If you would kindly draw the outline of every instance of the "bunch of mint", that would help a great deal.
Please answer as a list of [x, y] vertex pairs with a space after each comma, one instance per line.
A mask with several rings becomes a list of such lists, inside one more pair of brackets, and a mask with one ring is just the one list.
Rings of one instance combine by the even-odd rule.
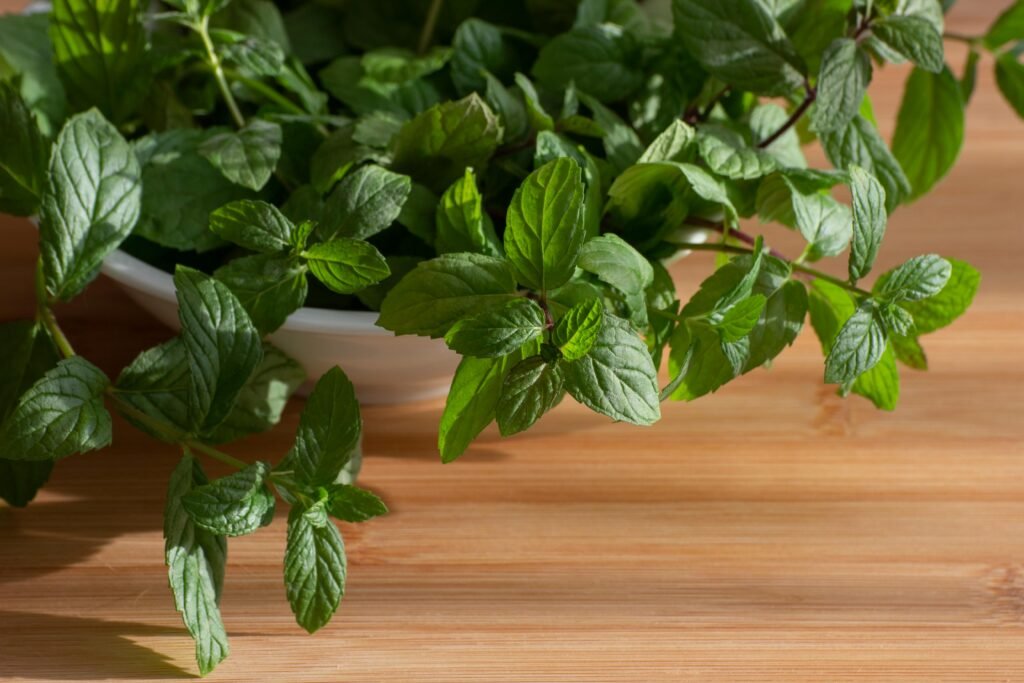
[[[29, 503], [59, 459], [111, 443], [111, 407], [151, 437], [179, 445], [184, 457], [171, 473], [166, 513], [166, 557], [174, 601], [196, 643], [198, 667], [207, 674], [228, 654], [228, 643], [218, 610], [228, 537], [251, 533], [272, 521], [278, 496], [291, 507], [284, 567], [286, 591], [299, 624], [311, 632], [329, 622], [344, 591], [346, 568], [343, 540], [332, 519], [358, 523], [387, 512], [379, 497], [352, 484], [360, 464], [360, 417], [353, 387], [339, 368], [320, 378], [304, 410], [293, 448], [277, 464], [240, 462], [216, 446], [272, 427], [304, 376], [299, 364], [263, 339], [303, 305], [380, 311], [379, 325], [395, 332], [440, 338], [462, 357], [440, 423], [439, 448], [444, 462], [458, 458], [491, 421], [507, 436], [527, 429], [567, 395], [613, 420], [648, 426], [659, 419], [662, 400], [692, 400], [770, 362], [798, 336], [808, 315], [825, 353], [824, 381], [892, 410], [900, 395], [897, 362], [922, 370], [928, 364], [919, 338], [949, 324], [968, 309], [980, 275], [965, 262], [932, 254], [917, 257], [861, 286], [876, 260], [890, 212], [930, 191], [956, 161], [981, 50], [994, 53], [998, 87], [1024, 115], [1024, 2], [1013, 3], [985, 36], [943, 35], [946, 0], [673, 0], [670, 20], [654, 18], [635, 0], [350, 0], [344, 2], [241, 0], [55, 0], [49, 14], [0, 16], [0, 211], [40, 217], [35, 319], [0, 326], [0, 496], [15, 506]], [[75, 298], [95, 277], [104, 258], [119, 247], [175, 273], [181, 335], [143, 353], [113, 381], [73, 350], [54, 313], [54, 304]], [[878, 133], [867, 91], [875, 67], [912, 61], [891, 149]], [[680, 301], [664, 264], [682, 251], [719, 251], [718, 267], [687, 302]], [[753, 217], [798, 232], [807, 242], [802, 253], [790, 259], [739, 227]], [[945, 63], [943, 38], [968, 42], [968, 61], [959, 80]], [[809, 169], [802, 147], [817, 140], [834, 168]], [[811, 264], [834, 256], [848, 259], [848, 278], [831, 277]], [[238, 471], [211, 483], [199, 458], [219, 460]], [[832, 196], [839, 184], [850, 188], [851, 207]], [[666, 355], [670, 382], [659, 387], [658, 370]]]

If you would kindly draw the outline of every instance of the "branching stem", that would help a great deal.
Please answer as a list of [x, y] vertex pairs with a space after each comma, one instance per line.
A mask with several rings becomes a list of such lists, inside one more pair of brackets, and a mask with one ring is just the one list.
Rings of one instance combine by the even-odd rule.
[[213, 72], [216, 81], [226, 104], [237, 127], [243, 128], [246, 122], [231, 91], [225, 75], [224, 69], [209, 34], [209, 18], [205, 16], [195, 25], [195, 29], [202, 41], [207, 54], [207, 60]]
[[814, 102], [817, 94], [815, 88], [811, 86], [809, 82], [805, 82], [805, 86], [806, 94], [804, 99], [783, 124], [773, 133], [758, 144], [758, 147], [762, 149], [767, 148], [789, 130], [792, 126], [796, 124]]

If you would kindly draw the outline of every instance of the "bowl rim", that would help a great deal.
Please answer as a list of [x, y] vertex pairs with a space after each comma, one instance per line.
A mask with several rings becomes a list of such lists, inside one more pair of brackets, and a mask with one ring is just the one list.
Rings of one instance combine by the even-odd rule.
[[[279, 330], [286, 331], [352, 334], [372, 336], [393, 336], [391, 332], [376, 325], [379, 313], [366, 311], [349, 311], [304, 307], [290, 315]], [[125, 287], [131, 288], [168, 303], [177, 304], [172, 275], [149, 264], [117, 248], [106, 257], [101, 268], [101, 272]]]

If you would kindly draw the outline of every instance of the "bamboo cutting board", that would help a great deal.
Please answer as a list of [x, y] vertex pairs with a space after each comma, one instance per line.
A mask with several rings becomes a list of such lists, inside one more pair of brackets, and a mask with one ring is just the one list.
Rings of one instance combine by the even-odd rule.
[[[880, 268], [927, 250], [966, 258], [984, 271], [983, 289], [973, 310], [954, 327], [926, 338], [931, 372], [903, 371], [903, 401], [897, 413], [878, 413], [861, 399], [841, 400], [821, 384], [821, 353], [810, 331], [769, 370], [753, 373], [698, 403], [667, 405], [663, 422], [648, 430], [611, 424], [567, 401], [528, 434], [504, 442], [490, 431], [456, 464], [441, 466], [434, 445], [440, 402], [365, 410], [365, 485], [381, 493], [394, 512], [379, 521], [343, 528], [350, 557], [349, 592], [333, 624], [312, 638], [296, 627], [285, 600], [281, 568], [285, 520], [251, 537], [232, 539], [223, 609], [233, 651], [212, 681], [853, 681], [1024, 681], [1024, 320], [1023, 127], [997, 95], [989, 63], [983, 61], [961, 162], [935, 195], [895, 213]], [[167, 592], [161, 534], [164, 488], [178, 454], [117, 422], [113, 448], [61, 461], [47, 491], [27, 510], [0, 509], [0, 680], [176, 680], [193, 675], [192, 646]], [[104, 279], [60, 314], [76, 347], [110, 373], [169, 334]], [[30, 316], [35, 233], [25, 220], [0, 219], [0, 320]], [[239, 458], [278, 460], [289, 447], [300, 405], [293, 405], [279, 429], [229, 448]], [[877, 75], [871, 91], [885, 132], [890, 132], [905, 71], [888, 67]], [[978, 33], [1007, 2], [962, 0], [949, 19], [954, 30]], [[675, 271], [682, 294], [693, 290], [712, 264], [707, 254], [680, 261]], [[792, 251], [797, 241], [784, 234], [774, 241]], [[951, 62], [961, 64], [962, 51], [951, 47]]]

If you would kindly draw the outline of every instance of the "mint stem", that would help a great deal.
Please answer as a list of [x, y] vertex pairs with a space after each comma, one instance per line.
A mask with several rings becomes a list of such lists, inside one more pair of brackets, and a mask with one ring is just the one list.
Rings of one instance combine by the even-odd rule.
[[207, 59], [212, 70], [216, 81], [226, 104], [237, 127], [242, 128], [247, 124], [240, 110], [227, 82], [222, 64], [210, 37], [209, 32], [209, 18], [205, 15], [195, 27], [202, 41], [207, 54]]
[[781, 125], [779, 129], [758, 144], [759, 148], [763, 149], [769, 146], [789, 130], [792, 126], [796, 124], [813, 103], [816, 98], [816, 89], [811, 86], [809, 82], [805, 82], [805, 86], [806, 94], [804, 99], [785, 122]]
[[418, 53], [421, 55], [425, 54], [430, 47], [432, 41], [443, 0], [432, 0], [428, 13], [421, 32], [418, 44]]
[[35, 275], [35, 289], [37, 302], [36, 317], [37, 323], [41, 324], [48, 331], [61, 354], [67, 359], [77, 355], [70, 342], [60, 327], [50, 304], [50, 298], [46, 290], [42, 260], [38, 259]]

